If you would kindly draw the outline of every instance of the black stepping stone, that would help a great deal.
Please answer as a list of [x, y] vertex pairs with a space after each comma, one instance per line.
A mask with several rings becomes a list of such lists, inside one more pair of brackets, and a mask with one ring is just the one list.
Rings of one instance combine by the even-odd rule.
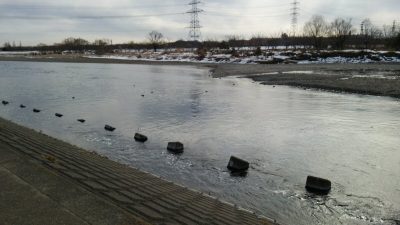
[[108, 131], [113, 132], [116, 128], [113, 127], [109, 125], [105, 125], [104, 129]]
[[139, 133], [135, 133], [135, 136], [134, 137], [135, 141], [140, 142], [146, 142], [148, 140], [147, 136], [144, 135]]
[[184, 145], [182, 143], [178, 142], [169, 142], [167, 146], [167, 150], [168, 150], [174, 153], [183, 153], [184, 149]]
[[312, 176], [308, 176], [307, 179], [305, 189], [309, 192], [322, 195], [325, 195], [329, 193], [331, 189], [331, 181], [321, 178]]
[[228, 169], [233, 172], [243, 172], [247, 171], [249, 167], [249, 163], [246, 161], [242, 159], [238, 158], [232, 155], [227, 166]]

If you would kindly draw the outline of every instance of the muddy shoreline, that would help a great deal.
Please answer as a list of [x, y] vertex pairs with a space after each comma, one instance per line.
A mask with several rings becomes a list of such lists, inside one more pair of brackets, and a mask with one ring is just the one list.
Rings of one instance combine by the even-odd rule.
[[[126, 64], [166, 65], [184, 65], [201, 67], [210, 69], [214, 78], [219, 78], [229, 76], [238, 76], [251, 79], [266, 85], [284, 85], [305, 88], [312, 88], [330, 91], [392, 97], [396, 98], [400, 98], [400, 63], [394, 63], [349, 64], [271, 64], [267, 65], [259, 64], [216, 64], [185, 62], [145, 61], [126, 60], [114, 59], [89, 58], [78, 56], [37, 57], [8, 57], [0, 56], [0, 61], [51, 62], [76, 63]], [[385, 74], [381, 77], [376, 77], [380, 74]], [[390, 79], [384, 77], [389, 75]]]
[[91, 58], [79, 56], [62, 56], [57, 55], [48, 57], [38, 56], [27, 57], [23, 56], [0, 56], [0, 61], [11, 61], [34, 62], [48, 62], [71, 63], [88, 63], [111, 64], [136, 64], [157, 65], [180, 65], [203, 66], [212, 66], [213, 64], [194, 63], [190, 62], [185, 62], [163, 61], [155, 61], [133, 60], [114, 59], [100, 58]]
[[400, 98], [400, 64], [376, 63], [374, 64], [323, 64], [301, 65], [296, 64], [284, 65], [219, 65], [214, 72], [214, 77], [237, 76], [248, 78], [266, 85], [284, 85], [305, 88], [310, 88], [336, 92], [352, 93], [370, 95]]

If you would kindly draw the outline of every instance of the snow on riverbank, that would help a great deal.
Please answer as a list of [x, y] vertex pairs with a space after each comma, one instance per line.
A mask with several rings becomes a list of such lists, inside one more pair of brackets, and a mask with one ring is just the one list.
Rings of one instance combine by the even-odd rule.
[[19, 56], [36, 55], [40, 55], [40, 52], [38, 51], [0, 51], [0, 56]]
[[87, 56], [85, 57], [92, 58], [100, 58], [125, 60], [146, 61], [155, 61], [176, 62], [180, 62], [203, 63], [232, 63], [245, 64], [256, 63], [257, 58], [252, 57], [244, 58], [234, 57], [228, 54], [222, 54], [205, 57], [200, 60], [198, 56], [188, 53], [183, 54], [175, 54], [157, 55], [145, 56], [147, 57], [140, 56], [108, 55], [94, 56], [96, 55]]
[[116, 53], [104, 55], [89, 55], [84, 57], [95, 58], [102, 58], [126, 60], [146, 61], [186, 62], [197, 63], [222, 63], [245, 64], [271, 64], [288, 63], [309, 64], [344, 63], [364, 63], [385, 62], [400, 63], [400, 52], [396, 52], [365, 50], [324, 51], [302, 51], [298, 50], [290, 51], [274, 50], [266, 51], [261, 55], [255, 56], [253, 52], [248, 50], [244, 51], [238, 51], [231, 54], [220, 51], [211, 51], [201, 56], [200, 56], [193, 51], [189, 52], [168, 51], [162, 52], [140, 51], [129, 52], [125, 51], [117, 51]]
[[[369, 50], [344, 50], [340, 51], [330, 50], [317, 51], [311, 50], [263, 50], [260, 55], [255, 56], [255, 50], [251, 48], [243, 49], [238, 48], [234, 50], [224, 49], [213, 49], [207, 52], [198, 54], [194, 49], [160, 49], [158, 53], [150, 50], [140, 50], [122, 49], [114, 50], [114, 53], [99, 55], [95, 55], [93, 51], [87, 51], [82, 53], [71, 51], [64, 51], [61, 55], [75, 55], [88, 58], [114, 59], [123, 60], [146, 61], [183, 62], [197, 63], [234, 64], [324, 64], [340, 63], [345, 64], [373, 63], [377, 62], [392, 63], [400, 63], [400, 52], [379, 51]], [[0, 56], [23, 56], [28, 57], [37, 56], [41, 56], [41, 53], [37, 51], [11, 52], [0, 51]]]

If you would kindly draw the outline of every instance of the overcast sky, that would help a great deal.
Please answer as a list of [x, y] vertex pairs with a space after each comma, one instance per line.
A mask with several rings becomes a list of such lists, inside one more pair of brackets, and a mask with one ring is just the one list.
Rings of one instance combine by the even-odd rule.
[[[167, 1], [153, 0], [140, 1], [136, 0], [21, 0], [0, 0], [0, 45], [6, 41], [17, 44], [21, 41], [23, 45], [35, 45], [39, 43], [52, 44], [56, 42], [60, 42], [66, 37], [79, 37], [92, 41], [98, 38], [105, 38], [112, 39], [114, 43], [122, 43], [132, 41], [140, 42], [145, 40], [146, 34], [153, 30], [161, 31], [168, 40], [188, 39], [188, 27], [191, 15], [184, 13], [190, 10], [189, 0], [171, 0]], [[203, 0], [199, 7], [205, 10], [200, 16], [200, 22], [202, 26], [202, 39], [222, 39], [229, 35], [240, 35], [246, 37], [259, 34], [268, 36], [277, 35], [283, 32], [290, 32], [291, 10], [293, 0]], [[317, 14], [322, 15], [329, 21], [337, 17], [352, 18], [355, 26], [358, 28], [361, 21], [366, 18], [370, 18], [374, 24], [380, 27], [384, 24], [391, 24], [396, 19], [400, 25], [400, 0], [299, 0], [299, 31], [303, 26], [304, 22], [310, 19], [311, 15]]]

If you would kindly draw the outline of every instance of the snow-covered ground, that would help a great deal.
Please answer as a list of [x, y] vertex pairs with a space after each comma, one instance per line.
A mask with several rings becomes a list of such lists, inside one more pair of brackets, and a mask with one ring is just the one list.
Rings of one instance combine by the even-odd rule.
[[145, 56], [147, 57], [141, 56], [137, 56], [115, 55], [116, 54], [111, 55], [107, 55], [95, 56], [97, 55], [86, 56], [89, 58], [101, 58], [114, 59], [127, 60], [148, 61], [154, 61], [177, 62], [182, 62], [205, 63], [234, 63], [243, 64], [256, 63], [258, 59], [255, 57], [244, 57], [242, 58], [238, 57], [234, 57], [229, 54], [222, 54], [207, 56], [201, 59], [197, 55], [191, 54], [184, 53], [186, 54], [181, 54], [177, 55], [175, 54], [157, 55]]
[[[396, 52], [394, 56], [386, 56], [388, 52], [377, 52], [371, 50], [367, 52], [363, 50], [364, 54], [357, 55], [344, 57], [344, 56], [323, 57], [316, 56], [312, 53], [306, 53], [298, 51], [269, 51], [265, 54], [260, 56], [234, 56], [231, 54], [222, 53], [218, 54], [207, 53], [204, 57], [200, 57], [196, 54], [192, 52], [181, 52], [177, 53], [171, 52], [166, 53], [166, 52], [155, 53], [149, 52], [133, 53], [125, 54], [117, 53], [105, 55], [90, 55], [85, 57], [94, 58], [102, 58], [126, 60], [149, 61], [187, 62], [200, 63], [224, 63], [247, 64], [258, 64], [256, 63], [264, 64], [287, 63], [310, 64], [335, 63], [362, 63], [385, 62], [393, 62], [400, 63], [400, 52]], [[357, 53], [356, 51], [352, 51], [352, 53]], [[328, 52], [331, 54], [335, 52]]]
[[[87, 51], [82, 54], [71, 51], [63, 51], [61, 55], [70, 55], [78, 54], [84, 57], [91, 58], [100, 58], [126, 60], [145, 61], [187, 62], [198, 63], [222, 63], [245, 64], [267, 64], [290, 63], [307, 64], [340, 63], [363, 63], [386, 62], [391, 62], [400, 63], [400, 52], [379, 51], [369, 50], [343, 50], [339, 51], [331, 50], [316, 51], [310, 50], [290, 50], [280, 49], [272, 50], [262, 49], [262, 54], [258, 56], [255, 55], [256, 49], [252, 47], [238, 48], [234, 50], [224, 49], [210, 49], [206, 52], [199, 55], [195, 49], [161, 49], [157, 52], [145, 49], [116, 49], [113, 53], [102, 55], [95, 55], [93, 51]], [[40, 55], [39, 51], [11, 52], [4, 52], [0, 51], [0, 56], [31, 56]], [[46, 57], [50, 57], [48, 54]]]
[[34, 55], [38, 55], [41, 53], [38, 51], [0, 51], [0, 56], [19, 56]]

